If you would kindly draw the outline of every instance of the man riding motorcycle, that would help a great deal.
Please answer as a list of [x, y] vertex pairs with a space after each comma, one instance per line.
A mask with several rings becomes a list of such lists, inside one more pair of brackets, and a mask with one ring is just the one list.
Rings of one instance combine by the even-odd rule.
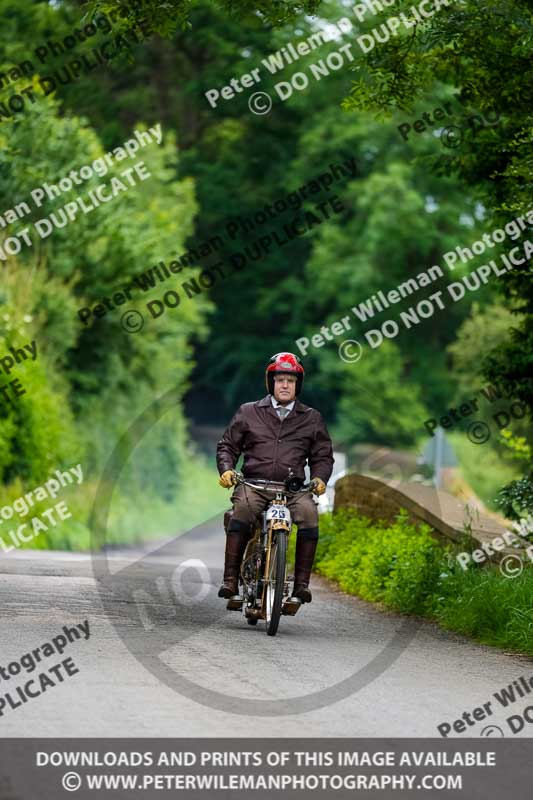
[[[293, 475], [303, 480], [305, 463], [309, 463], [311, 475], [316, 484], [315, 493], [321, 496], [326, 490], [326, 485], [331, 475], [334, 461], [331, 440], [321, 414], [296, 399], [301, 391], [305, 372], [299, 356], [283, 351], [271, 357], [266, 368], [267, 396], [260, 400], [241, 405], [218, 443], [217, 450], [217, 465], [220, 475], [219, 485], [229, 489], [233, 485], [235, 467], [241, 454], [245, 455], [242, 470], [245, 480], [262, 479], [285, 482], [291, 469]], [[251, 526], [259, 513], [265, 509], [273, 496], [268, 491], [238, 485], [232, 497], [233, 511], [227, 532], [223, 582], [218, 593], [218, 597], [229, 598], [237, 594], [240, 567], [245, 548], [251, 533]], [[304, 493], [294, 497], [288, 496], [287, 504], [293, 520], [298, 527], [296, 546], [293, 596], [304, 602], [311, 602], [312, 596], [308, 587], [319, 534], [317, 506], [310, 493]]]

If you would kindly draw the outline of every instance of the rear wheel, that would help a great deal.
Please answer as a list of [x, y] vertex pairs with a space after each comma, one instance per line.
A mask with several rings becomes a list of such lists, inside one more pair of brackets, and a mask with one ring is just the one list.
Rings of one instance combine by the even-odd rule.
[[274, 533], [273, 532], [268, 574], [265, 578], [265, 600], [266, 622], [266, 633], [272, 637], [276, 634], [280, 621], [284, 588], [286, 564], [287, 536], [286, 531], [280, 530]]
[[258, 621], [258, 618], [256, 617], [247, 617], [247, 621], [249, 625], [253, 625], [253, 626], [257, 625]]

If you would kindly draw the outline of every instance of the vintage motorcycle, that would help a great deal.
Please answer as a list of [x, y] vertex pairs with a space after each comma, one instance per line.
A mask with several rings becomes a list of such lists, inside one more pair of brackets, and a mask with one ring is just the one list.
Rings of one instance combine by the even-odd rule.
[[272, 493], [273, 497], [265, 511], [261, 512], [253, 526], [253, 532], [247, 544], [240, 569], [239, 584], [243, 591], [228, 600], [227, 608], [231, 610], [241, 610], [250, 625], [256, 625], [259, 619], [265, 619], [267, 635], [274, 636], [277, 632], [281, 615], [294, 616], [302, 604], [299, 599], [291, 596], [290, 587], [291, 580], [287, 576], [287, 556], [288, 542], [291, 529], [291, 516], [287, 504], [287, 496], [307, 492], [312, 493], [316, 487], [314, 480], [306, 484], [299, 478], [290, 474], [285, 482], [253, 479], [247, 482], [241, 473], [235, 472], [234, 483]]

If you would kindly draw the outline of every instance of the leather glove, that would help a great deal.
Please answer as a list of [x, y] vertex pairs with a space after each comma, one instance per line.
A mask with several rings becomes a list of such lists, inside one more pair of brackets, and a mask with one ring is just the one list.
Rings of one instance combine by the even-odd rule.
[[315, 482], [315, 488], [313, 491], [313, 493], [319, 496], [325, 493], [326, 491], [326, 484], [319, 478], [313, 478], [315, 479], [311, 479]]
[[234, 484], [234, 470], [229, 469], [223, 472], [219, 479], [219, 485], [227, 489], [231, 488]]

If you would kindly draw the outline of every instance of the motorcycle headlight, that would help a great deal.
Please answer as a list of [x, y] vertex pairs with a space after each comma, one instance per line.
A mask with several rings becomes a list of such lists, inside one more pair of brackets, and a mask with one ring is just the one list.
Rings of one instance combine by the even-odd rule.
[[295, 492], [299, 491], [302, 487], [304, 482], [300, 477], [292, 476], [285, 481], [285, 487], [288, 492]]

